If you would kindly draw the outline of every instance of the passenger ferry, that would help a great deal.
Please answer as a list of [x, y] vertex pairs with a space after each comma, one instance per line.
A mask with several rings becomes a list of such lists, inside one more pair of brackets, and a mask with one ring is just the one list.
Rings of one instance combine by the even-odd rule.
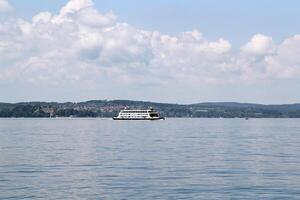
[[160, 116], [158, 112], [157, 112], [152, 108], [150, 108], [146, 110], [135, 110], [125, 109], [120, 111], [117, 117], [113, 117], [114, 120], [164, 120], [165, 118]]

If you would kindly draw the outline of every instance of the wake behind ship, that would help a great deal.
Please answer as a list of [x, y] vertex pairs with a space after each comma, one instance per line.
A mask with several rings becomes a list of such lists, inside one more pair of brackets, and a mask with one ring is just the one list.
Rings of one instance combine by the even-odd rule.
[[117, 117], [113, 117], [114, 120], [164, 120], [165, 118], [160, 116], [158, 112], [157, 112], [152, 108], [150, 108], [146, 110], [135, 110], [125, 109], [120, 111]]

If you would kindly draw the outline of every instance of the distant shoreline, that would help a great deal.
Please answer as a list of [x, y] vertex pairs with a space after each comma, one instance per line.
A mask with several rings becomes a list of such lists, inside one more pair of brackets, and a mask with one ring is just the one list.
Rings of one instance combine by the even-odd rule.
[[159, 111], [161, 115], [167, 118], [300, 118], [300, 104], [293, 104], [271, 105], [245, 103], [227, 102], [220, 102], [189, 104], [184, 105], [180, 104], [161, 103], [140, 101], [122, 100], [91, 100], [93, 101], [79, 102], [75, 103], [71, 102], [62, 103], [52, 102], [32, 102], [10, 103], [0, 103], [0, 118], [47, 118], [51, 117], [78, 118], [110, 118], [116, 116], [120, 110], [126, 107], [131, 108], [146, 109], [144, 108], [152, 107]]
[[[64, 120], [89, 119], [97, 119], [110, 120], [115, 121], [111, 118], [103, 117], [75, 117], [71, 118], [67, 117], [52, 118], [42, 117], [0, 117], [0, 119], [4, 120], [7, 119], [38, 119], [61, 120], [59, 119]], [[231, 118], [223, 118], [213, 117], [209, 118], [205, 117], [169, 117], [165, 119], [240, 119], [244, 120], [246, 118], [239, 118], [235, 117]], [[300, 117], [264, 117], [260, 118], [249, 118], [249, 120], [254, 119], [300, 119]], [[126, 121], [125, 119], [124, 121]]]

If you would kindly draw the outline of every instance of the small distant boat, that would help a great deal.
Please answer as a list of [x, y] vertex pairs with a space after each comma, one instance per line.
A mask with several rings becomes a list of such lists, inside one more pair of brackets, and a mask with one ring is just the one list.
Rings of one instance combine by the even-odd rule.
[[125, 109], [120, 111], [117, 117], [113, 117], [113, 120], [164, 120], [165, 118], [160, 116], [159, 113], [152, 108], [150, 108], [146, 110], [135, 110]]
[[248, 116], [247, 118], [246, 116], [245, 120], [249, 120]]

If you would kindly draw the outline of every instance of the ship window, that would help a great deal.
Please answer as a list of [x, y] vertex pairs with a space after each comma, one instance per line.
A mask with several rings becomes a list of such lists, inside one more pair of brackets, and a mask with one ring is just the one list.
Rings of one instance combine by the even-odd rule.
[[158, 117], [158, 114], [154, 114], [152, 113], [151, 112], [150, 117]]

